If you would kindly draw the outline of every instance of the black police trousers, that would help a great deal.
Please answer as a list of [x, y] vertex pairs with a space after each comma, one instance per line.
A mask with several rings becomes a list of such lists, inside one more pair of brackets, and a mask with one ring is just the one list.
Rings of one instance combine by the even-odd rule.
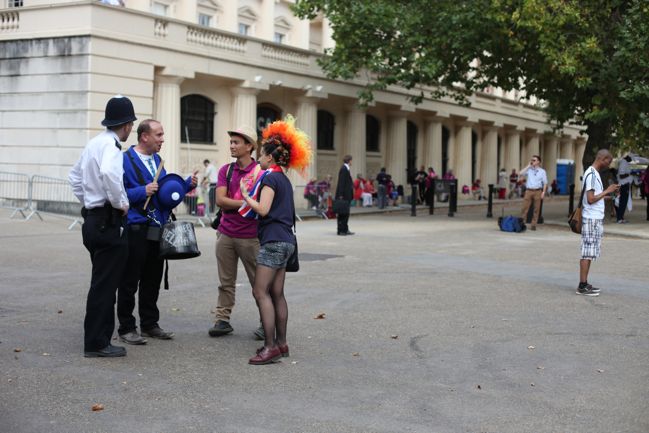
[[92, 209], [85, 214], [82, 229], [83, 244], [89, 252], [92, 265], [91, 283], [87, 298], [84, 326], [84, 351], [90, 351], [101, 350], [110, 344], [115, 325], [115, 310], [116, 292], [128, 259], [128, 242], [124, 219], [117, 210], [102, 208], [94, 213]]

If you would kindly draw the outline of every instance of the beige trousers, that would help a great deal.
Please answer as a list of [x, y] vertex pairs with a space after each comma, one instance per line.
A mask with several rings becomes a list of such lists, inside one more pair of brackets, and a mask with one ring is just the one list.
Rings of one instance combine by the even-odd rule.
[[523, 206], [521, 216], [524, 220], [526, 220], [529, 209], [532, 202], [534, 202], [533, 218], [532, 219], [531, 226], [535, 227], [537, 223], [540, 214], [541, 198], [542, 190], [526, 190], [525, 192]]
[[238, 260], [241, 259], [251, 287], [254, 286], [256, 261], [260, 246], [258, 238], [234, 238], [221, 233], [217, 231], [217, 239], [215, 251], [219, 278], [218, 297], [216, 312], [216, 320], [229, 321], [235, 302], [235, 290], [237, 275]]

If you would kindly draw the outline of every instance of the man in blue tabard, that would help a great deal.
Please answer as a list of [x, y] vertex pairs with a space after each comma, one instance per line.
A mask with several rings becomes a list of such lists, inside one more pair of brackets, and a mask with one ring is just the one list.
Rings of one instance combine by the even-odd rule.
[[[117, 313], [119, 321], [119, 340], [128, 344], [140, 345], [146, 343], [145, 337], [169, 340], [175, 335], [160, 328], [157, 303], [163, 272], [164, 261], [159, 258], [159, 235], [161, 227], [167, 222], [171, 212], [154, 197], [159, 188], [158, 182], [154, 181], [157, 171], [161, 170], [159, 177], [162, 181], [166, 174], [164, 168], [160, 168], [160, 158], [158, 154], [164, 141], [164, 133], [161, 123], [148, 118], [140, 123], [137, 130], [138, 144], [130, 147], [123, 157], [124, 182], [130, 206], [127, 221], [129, 240], [129, 259], [118, 292]], [[138, 295], [138, 305], [141, 335], [137, 332], [136, 321], [133, 315], [136, 291]], [[197, 182], [196, 175], [187, 178], [182, 186], [183, 192], [193, 189]], [[149, 197], [152, 197], [145, 211], [143, 206]], [[181, 201], [183, 197], [178, 197], [177, 202]]]

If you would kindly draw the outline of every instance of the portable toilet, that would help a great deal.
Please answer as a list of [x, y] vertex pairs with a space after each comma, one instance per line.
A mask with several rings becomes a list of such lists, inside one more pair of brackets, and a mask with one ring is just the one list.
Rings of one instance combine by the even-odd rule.
[[556, 172], [557, 174], [558, 194], [563, 195], [569, 194], [569, 186], [575, 182], [575, 167], [574, 160], [564, 159], [558, 159]]

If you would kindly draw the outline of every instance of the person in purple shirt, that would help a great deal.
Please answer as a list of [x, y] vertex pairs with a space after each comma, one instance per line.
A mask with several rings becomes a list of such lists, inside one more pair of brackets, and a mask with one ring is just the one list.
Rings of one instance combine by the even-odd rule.
[[[236, 161], [222, 166], [219, 171], [216, 192], [216, 201], [222, 212], [220, 224], [217, 231], [216, 254], [219, 282], [215, 324], [208, 332], [210, 336], [215, 337], [226, 335], [234, 331], [230, 323], [230, 317], [235, 304], [235, 288], [237, 277], [237, 268], [239, 259], [243, 264], [249, 281], [252, 287], [255, 280], [256, 259], [260, 244], [257, 236], [258, 220], [244, 218], [237, 211], [244, 202], [239, 187], [241, 179], [252, 179], [259, 172], [258, 163], [251, 157], [257, 146], [255, 138], [257, 134], [253, 128], [246, 126], [242, 126], [229, 132], [231, 157], [236, 158]], [[231, 170], [230, 182], [226, 182], [228, 175]], [[255, 335], [261, 331], [257, 329]], [[263, 333], [256, 337], [262, 337]]]

